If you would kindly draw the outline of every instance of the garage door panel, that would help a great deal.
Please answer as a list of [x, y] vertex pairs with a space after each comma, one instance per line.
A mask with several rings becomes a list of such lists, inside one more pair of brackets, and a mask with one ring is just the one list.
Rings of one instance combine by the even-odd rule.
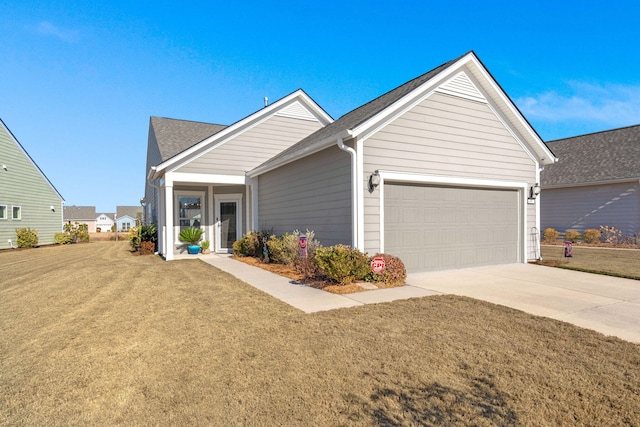
[[385, 252], [400, 256], [409, 271], [423, 271], [517, 262], [517, 253], [519, 221], [518, 216], [518, 192], [513, 190], [484, 189], [385, 183]]

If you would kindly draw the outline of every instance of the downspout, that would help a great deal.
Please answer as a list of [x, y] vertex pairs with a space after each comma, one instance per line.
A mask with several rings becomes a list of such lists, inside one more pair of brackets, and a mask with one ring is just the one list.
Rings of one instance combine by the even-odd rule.
[[351, 181], [352, 203], [352, 247], [356, 249], [362, 249], [358, 247], [358, 238], [359, 234], [358, 225], [358, 205], [357, 182], [357, 159], [356, 150], [344, 144], [343, 138], [337, 138], [337, 145], [340, 149], [349, 153], [351, 158]]

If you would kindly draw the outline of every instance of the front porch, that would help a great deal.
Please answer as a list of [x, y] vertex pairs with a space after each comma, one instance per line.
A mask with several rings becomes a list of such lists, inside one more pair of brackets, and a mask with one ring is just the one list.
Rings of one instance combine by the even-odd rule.
[[209, 240], [211, 252], [216, 253], [231, 253], [233, 242], [255, 226], [252, 205], [253, 186], [249, 184], [232, 184], [224, 183], [201, 185], [185, 182], [174, 182], [173, 185], [165, 185], [160, 187], [160, 211], [158, 217], [159, 230], [158, 243], [159, 251], [167, 261], [188, 256], [186, 244], [179, 241], [179, 233], [187, 227], [197, 227], [203, 230], [203, 240]]

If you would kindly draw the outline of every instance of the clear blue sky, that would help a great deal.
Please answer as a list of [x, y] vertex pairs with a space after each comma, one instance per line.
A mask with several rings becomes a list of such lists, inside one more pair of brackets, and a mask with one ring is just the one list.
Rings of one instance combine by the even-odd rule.
[[335, 118], [430, 69], [473, 49], [545, 141], [640, 123], [640, 2], [630, 1], [427, 1], [337, 1], [247, 2], [223, 1], [182, 2], [150, 1], [55, 1], [3, 0], [0, 15], [0, 116], [70, 205], [95, 205], [100, 212], [113, 212], [116, 205], [137, 205], [143, 195], [149, 117], [153, 115], [228, 125], [262, 108], [265, 95], [274, 101], [301, 87]]

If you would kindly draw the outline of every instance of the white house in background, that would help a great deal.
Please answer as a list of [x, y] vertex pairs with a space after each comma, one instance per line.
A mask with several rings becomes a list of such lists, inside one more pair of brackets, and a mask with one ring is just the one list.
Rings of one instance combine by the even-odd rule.
[[96, 218], [96, 232], [98, 229], [102, 232], [111, 232], [113, 225], [115, 224], [114, 215], [113, 213], [100, 213]]
[[277, 234], [310, 228], [323, 245], [347, 244], [370, 253], [384, 252], [399, 256], [411, 272], [525, 261], [538, 258], [539, 201], [535, 196], [541, 168], [557, 160], [474, 53], [470, 52], [392, 90], [333, 121], [304, 91], [297, 91], [229, 126], [151, 117], [148, 143], [146, 199], [150, 221], [158, 223], [160, 252], [169, 260], [184, 246], [176, 239], [182, 227], [201, 226], [217, 252], [230, 251], [233, 241], [249, 230], [267, 229]]

